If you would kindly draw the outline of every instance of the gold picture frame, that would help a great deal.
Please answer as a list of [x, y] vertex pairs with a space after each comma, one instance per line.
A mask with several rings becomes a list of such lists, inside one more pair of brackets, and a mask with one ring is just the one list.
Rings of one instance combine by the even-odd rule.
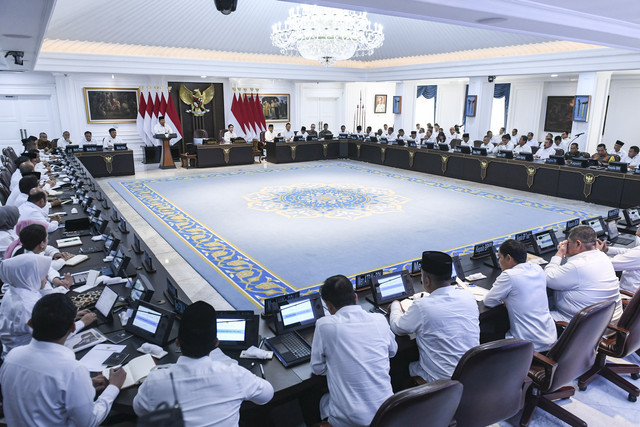
[[139, 88], [105, 88], [83, 87], [87, 123], [135, 123], [137, 118], [138, 110]]
[[285, 123], [290, 122], [290, 94], [260, 94], [260, 102], [262, 106], [266, 123]]

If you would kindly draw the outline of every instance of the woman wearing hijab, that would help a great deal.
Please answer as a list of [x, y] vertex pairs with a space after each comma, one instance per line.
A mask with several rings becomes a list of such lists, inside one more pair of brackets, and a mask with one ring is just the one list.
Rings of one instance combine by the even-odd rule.
[[[35, 254], [26, 254], [3, 261], [0, 265], [0, 278], [5, 284], [9, 284], [9, 288], [0, 305], [0, 340], [2, 344], [2, 360], [10, 350], [16, 347], [28, 344], [31, 340], [32, 330], [27, 324], [35, 304], [45, 292], [43, 290], [51, 262], [50, 258]], [[85, 310], [77, 314], [82, 318], [75, 323], [77, 331], [96, 320], [96, 315]]]
[[13, 206], [0, 206], [0, 254], [3, 254], [7, 248], [13, 241], [17, 239], [17, 234], [14, 230], [19, 218], [19, 211], [17, 207]]
[[[17, 222], [15, 226], [15, 232], [16, 236], [14, 241], [6, 248], [4, 255], [4, 259], [8, 259], [17, 254], [22, 245], [22, 244], [18, 236], [23, 229], [34, 224], [42, 225], [46, 230], [49, 225], [41, 221], [30, 219], [24, 219]], [[56, 248], [48, 244], [42, 252], [43, 255], [50, 257], [54, 260], [61, 259], [66, 260], [74, 256], [67, 252], [61, 252]]]

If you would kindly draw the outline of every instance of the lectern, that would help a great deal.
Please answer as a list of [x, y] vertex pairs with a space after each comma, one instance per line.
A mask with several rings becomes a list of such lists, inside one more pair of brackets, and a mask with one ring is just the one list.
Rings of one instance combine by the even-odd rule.
[[172, 158], [170, 148], [170, 140], [177, 137], [177, 134], [173, 133], [169, 134], [157, 134], [153, 137], [162, 141], [161, 158], [159, 167], [162, 169], [175, 168], [175, 164]]

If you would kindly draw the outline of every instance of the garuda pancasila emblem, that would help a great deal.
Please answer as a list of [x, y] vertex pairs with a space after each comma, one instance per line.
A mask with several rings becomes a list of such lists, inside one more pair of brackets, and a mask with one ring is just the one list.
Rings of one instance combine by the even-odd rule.
[[198, 89], [191, 91], [183, 84], [182, 84], [179, 91], [180, 100], [191, 108], [185, 111], [188, 113], [192, 113], [196, 116], [202, 116], [211, 110], [205, 108], [205, 106], [211, 102], [214, 97], [214, 87], [212, 84], [202, 92]]

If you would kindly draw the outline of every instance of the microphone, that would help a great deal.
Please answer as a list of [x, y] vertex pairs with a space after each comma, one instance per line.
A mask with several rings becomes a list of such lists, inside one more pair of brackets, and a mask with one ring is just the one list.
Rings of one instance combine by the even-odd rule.
[[584, 132], [583, 132], [576, 134], [575, 137], [578, 137], [584, 134]]

